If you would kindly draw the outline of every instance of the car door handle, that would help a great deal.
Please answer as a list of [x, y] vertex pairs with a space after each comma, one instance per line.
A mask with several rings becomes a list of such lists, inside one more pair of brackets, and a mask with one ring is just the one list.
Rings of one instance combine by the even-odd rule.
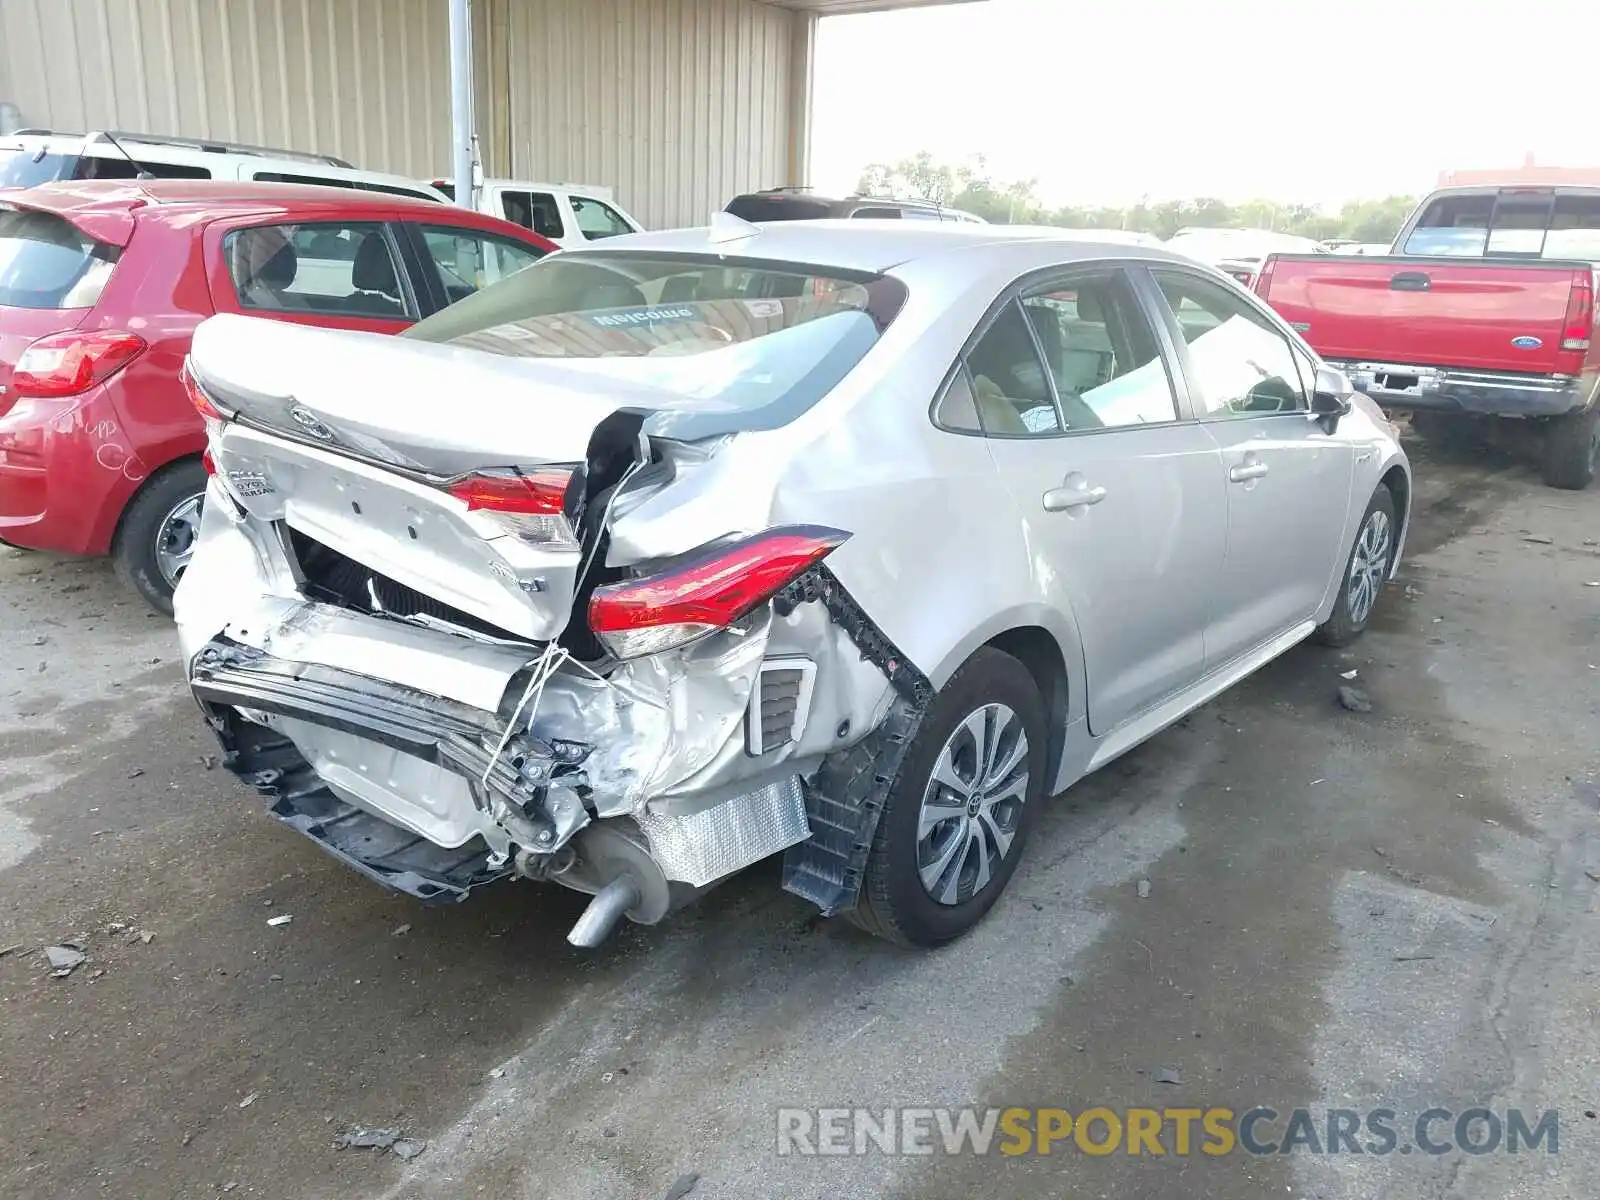
[[1431, 277], [1426, 273], [1419, 271], [1415, 272], [1400, 272], [1390, 277], [1389, 286], [1391, 290], [1402, 291], [1430, 291], [1432, 284]]
[[1268, 467], [1266, 463], [1258, 461], [1254, 461], [1230, 468], [1229, 477], [1232, 482], [1241, 483], [1261, 478], [1267, 475]]
[[1064, 487], [1048, 490], [1043, 496], [1043, 506], [1046, 511], [1053, 512], [1066, 511], [1087, 506], [1096, 505], [1106, 498], [1107, 490], [1102, 486], [1089, 487], [1085, 486]]

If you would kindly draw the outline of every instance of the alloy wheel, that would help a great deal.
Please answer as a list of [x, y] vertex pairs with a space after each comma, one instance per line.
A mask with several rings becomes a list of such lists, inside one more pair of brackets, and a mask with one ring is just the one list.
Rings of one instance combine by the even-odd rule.
[[1031, 761], [1026, 733], [1018, 715], [1005, 704], [992, 703], [976, 710], [959, 723], [939, 752], [921, 803], [917, 835], [918, 873], [926, 893], [939, 904], [951, 906], [966, 902], [986, 887], [1011, 849], [1028, 791]]
[[198, 494], [183, 499], [169, 512], [158, 527], [155, 551], [156, 564], [168, 588], [175, 587], [192, 558], [198, 536], [203, 496]]
[[1380, 509], [1370, 513], [1358, 537], [1350, 566], [1348, 582], [1348, 604], [1350, 620], [1357, 626], [1363, 625], [1371, 614], [1388, 568], [1391, 555], [1392, 523], [1388, 514]]

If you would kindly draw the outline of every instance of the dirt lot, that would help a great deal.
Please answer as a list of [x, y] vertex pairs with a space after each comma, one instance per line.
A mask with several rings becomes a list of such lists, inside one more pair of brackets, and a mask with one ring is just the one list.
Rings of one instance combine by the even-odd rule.
[[[659, 929], [628, 928], [600, 953], [577, 953], [562, 941], [580, 901], [567, 893], [511, 885], [459, 908], [425, 910], [378, 890], [260, 814], [256, 799], [213, 764], [216, 750], [184, 692], [171, 629], [125, 597], [104, 567], [0, 550], [0, 951], [0, 1050], [0, 1196], [650, 1198], [698, 1172], [691, 1198], [1005, 1197], [1591, 1198], [1600, 1193], [1600, 1046], [1596, 714], [1600, 669], [1600, 495], [1550, 492], [1513, 461], [1418, 453], [1418, 516], [1409, 559], [1367, 639], [1343, 655], [1307, 645], [1050, 806], [1008, 897], [977, 934], [938, 955], [903, 954], [812, 916], [758, 868]], [[1115, 1157], [779, 1158], [774, 1149], [778, 1106], [996, 1104], [1309, 1107], [1559, 1109], [1559, 1155]], [[332, 1145], [350, 1125], [393, 1125], [428, 1146], [415, 1161]], [[89, 960], [67, 978], [51, 978], [39, 947], [84, 934]], [[1375, 710], [1345, 712], [1334, 693], [1352, 668]]]

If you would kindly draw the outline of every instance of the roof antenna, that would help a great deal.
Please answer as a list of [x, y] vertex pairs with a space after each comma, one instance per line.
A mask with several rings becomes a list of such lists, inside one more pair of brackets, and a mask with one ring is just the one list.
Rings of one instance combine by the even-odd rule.
[[86, 138], [86, 142], [91, 141], [98, 137], [110, 143], [136, 170], [135, 180], [148, 180], [157, 177], [144, 166], [135, 159], [116, 137], [110, 131], [100, 131], [96, 134], [90, 135]]

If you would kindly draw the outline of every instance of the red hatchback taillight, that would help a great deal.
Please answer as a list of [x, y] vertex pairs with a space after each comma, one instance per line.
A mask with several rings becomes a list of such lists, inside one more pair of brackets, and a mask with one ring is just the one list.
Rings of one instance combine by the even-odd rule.
[[10, 387], [18, 398], [58, 398], [75, 396], [108, 379], [146, 350], [145, 340], [131, 333], [102, 330], [85, 332], [75, 331], [53, 334], [35, 340], [22, 353], [13, 370]]
[[1573, 278], [1572, 287], [1564, 320], [1561, 347], [1563, 351], [1587, 352], [1590, 348], [1594, 318], [1594, 273], [1590, 270], [1575, 270]]
[[688, 643], [705, 634], [726, 627], [757, 608], [844, 542], [850, 535], [839, 530], [812, 526], [775, 528], [737, 541], [715, 544], [681, 558], [654, 575], [596, 588], [589, 602], [589, 628], [616, 658], [630, 659]]
[[469, 512], [483, 512], [508, 531], [526, 540], [557, 548], [575, 549], [578, 544], [566, 512], [566, 496], [574, 474], [571, 467], [555, 466], [524, 472], [513, 469], [473, 474], [448, 485], [449, 493], [464, 502]]

